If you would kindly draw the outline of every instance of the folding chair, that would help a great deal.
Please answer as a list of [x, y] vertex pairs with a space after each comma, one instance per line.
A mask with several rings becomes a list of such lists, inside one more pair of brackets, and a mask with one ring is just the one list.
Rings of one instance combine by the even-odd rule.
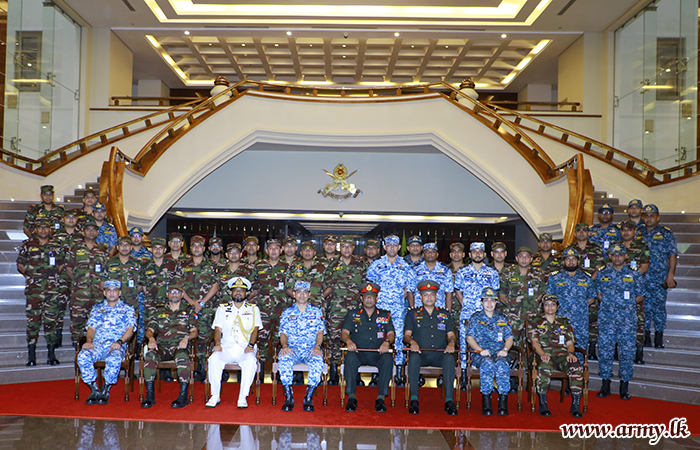
[[[197, 338], [188, 342], [188, 347], [190, 363], [190, 375], [188, 381], [188, 387], [189, 395], [188, 399], [190, 404], [193, 403], [194, 398], [193, 394], [194, 386], [194, 370], [196, 359]], [[145, 352], [148, 348], [148, 339], [145, 337], [141, 348], [144, 350], [144, 355], [141, 355], [139, 365], [140, 369], [139, 378], [139, 401], [143, 403], [144, 397], [144, 389], [145, 385], [144, 372], [144, 358]], [[159, 361], [157, 365], [156, 375], [157, 387], [157, 392], [161, 393], [161, 380], [160, 373], [161, 369], [173, 370], [177, 368], [176, 364], [174, 360], [168, 360], [164, 361]], [[153, 337], [157, 337], [157, 333]]]
[[[210, 385], [208, 377], [209, 372], [208, 361], [209, 357], [213, 352], [212, 350], [214, 342], [214, 338], [212, 337], [208, 340], [207, 347], [206, 375], [205, 380], [205, 401], [208, 401], [210, 396]], [[255, 383], [256, 401], [256, 405], [260, 405], [260, 381], [259, 376], [261, 368], [261, 362], [259, 352], [256, 352], [256, 359], [257, 361], [256, 366]], [[237, 363], [232, 363], [224, 365], [224, 370], [230, 374], [232, 372], [236, 372], [242, 370], [241, 366]]]
[[[321, 377], [321, 382], [323, 386], [323, 406], [327, 406], [327, 392], [328, 382], [329, 360], [329, 355], [327, 342], [324, 340], [321, 348], [323, 355], [323, 363], [324, 361]], [[278, 341], [275, 346], [275, 352], [273, 357], [272, 372], [272, 405], [276, 405], [277, 399], [277, 375], [279, 368], [278, 363], [279, 353], [281, 350], [281, 345]], [[307, 364], [295, 364], [293, 367], [293, 371], [298, 372], [308, 372], [309, 368]]]
[[[455, 351], [453, 355], [455, 358], [455, 378], [454, 382], [456, 385], [454, 391], [454, 403], [459, 410], [460, 398], [461, 371], [459, 365], [459, 351]], [[408, 374], [409, 360], [411, 352], [409, 347], [404, 347], [403, 350], [406, 354], [406, 360], [404, 368], [404, 376], [406, 381], [405, 392], [405, 408], [409, 408], [410, 398], [410, 382]], [[432, 366], [420, 367], [419, 374], [422, 375], [426, 375], [438, 377], [444, 373], [442, 367]], [[444, 352], [444, 349], [427, 349], [421, 348], [420, 352], [436, 352], [434, 351]], [[445, 384], [448, 380], [445, 380], [441, 389], [441, 399], [445, 400]]]
[[[348, 349], [346, 348], [341, 348], [341, 363], [339, 368], [340, 402], [341, 407], [345, 406], [345, 383], [344, 372], [345, 356]], [[396, 366], [392, 363], [393, 370], [389, 384], [390, 388], [391, 405], [392, 409], [395, 405], [395, 394], [396, 388], [395, 384]], [[358, 368], [358, 373], [361, 374], [365, 373], [370, 374], [378, 374], [379, 370], [377, 367], [369, 365], [363, 365]], [[372, 352], [376, 353], [378, 349], [362, 349], [358, 348], [357, 352]], [[389, 351], [390, 355], [394, 353], [393, 344]]]
[[[125, 392], [124, 401], [129, 402], [129, 393], [134, 391], [134, 354], [136, 339], [135, 333], [128, 342], [124, 358], [121, 363], [120, 371], [125, 370]], [[80, 370], [78, 364], [78, 356], [83, 346], [86, 342], [86, 337], [82, 336], [79, 340], [74, 360], [75, 374], [75, 401], [79, 400], [79, 396]], [[105, 368], [105, 360], [94, 362], [94, 367], [97, 371], [97, 379], [96, 381], [101, 389], [103, 382], [103, 371]]]

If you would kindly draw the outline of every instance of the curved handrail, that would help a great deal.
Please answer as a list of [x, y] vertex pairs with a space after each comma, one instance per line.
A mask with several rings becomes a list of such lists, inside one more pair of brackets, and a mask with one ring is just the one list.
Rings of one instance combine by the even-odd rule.
[[[153, 128], [161, 126], [177, 118], [174, 114], [179, 110], [193, 106], [202, 100], [196, 100], [184, 104], [178, 105], [137, 118], [89, 135], [50, 152], [40, 158], [35, 159], [1, 149], [0, 150], [1, 161], [10, 166], [37, 175], [46, 176], [54, 172], [75, 159], [123, 139]], [[167, 115], [167, 119], [154, 122], [155, 117]], [[140, 129], [130, 129], [133, 125], [144, 124]], [[121, 131], [121, 134], [110, 137], [109, 134]], [[16, 164], [15, 160], [23, 161], [23, 165]], [[89, 143], [99, 138], [99, 142], [93, 144]], [[76, 149], [70, 153], [70, 149]]]
[[[649, 187], [666, 184], [698, 175], [700, 168], [700, 158], [683, 164], [664, 169], [660, 169], [634, 156], [594, 139], [589, 138], [578, 133], [514, 110], [494, 105], [494, 108], [516, 116], [516, 120], [512, 123], [519, 127], [568, 146], [609, 164], [618, 169]], [[522, 124], [523, 119], [537, 124], [537, 130]], [[559, 138], [546, 133], [550, 129], [562, 134]], [[569, 141], [570, 137], [582, 141], [583, 145], [575, 144]], [[673, 176], [675, 172], [683, 171], [682, 175]], [[621, 160], [616, 160], [614, 156], [618, 156]]]
[[584, 162], [582, 153], [578, 153], [568, 161], [566, 172], [569, 188], [569, 204], [565, 229], [562, 243], [565, 248], [575, 241], [574, 233], [576, 223], [592, 223], [593, 213], [593, 186], [590, 171], [584, 168]]
[[128, 235], [123, 200], [123, 176], [126, 163], [120, 156], [122, 153], [116, 146], [112, 146], [110, 154], [109, 160], [103, 163], [102, 174], [100, 181], [100, 199], [106, 206], [108, 214], [112, 219], [114, 225], [119, 237]]

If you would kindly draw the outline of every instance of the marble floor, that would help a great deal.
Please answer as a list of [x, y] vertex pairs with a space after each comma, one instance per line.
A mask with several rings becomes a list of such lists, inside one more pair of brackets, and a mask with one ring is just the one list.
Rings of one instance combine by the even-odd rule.
[[560, 433], [525, 432], [406, 430], [372, 429], [301, 428], [254, 426], [145, 422], [120, 422], [95, 420], [25, 417], [0, 417], [0, 449], [149, 449], [217, 450], [222, 449], [323, 449], [363, 450], [378, 449], [397, 450], [410, 449], [433, 450], [540, 449], [577, 449], [632, 450], [643, 449], [700, 450], [700, 435], [682, 439], [663, 439], [656, 445], [650, 445], [647, 439], [563, 439]]

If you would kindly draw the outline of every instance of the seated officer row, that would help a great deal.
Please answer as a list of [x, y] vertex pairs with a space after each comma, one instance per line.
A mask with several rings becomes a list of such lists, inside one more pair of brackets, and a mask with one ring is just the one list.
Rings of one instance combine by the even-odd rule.
[[[228, 281], [232, 300], [217, 307], [213, 323], [213, 344], [208, 361], [208, 377], [212, 393], [205, 406], [213, 408], [220, 404], [222, 373], [226, 364], [238, 363], [242, 370], [241, 382], [237, 404], [238, 408], [247, 408], [247, 398], [256, 373], [257, 335], [263, 327], [258, 307], [246, 301], [252, 285], [248, 279], [237, 277]], [[435, 305], [439, 284], [433, 281], [425, 281], [417, 285], [423, 306], [409, 309], [406, 316], [402, 350], [408, 353], [408, 376], [410, 387], [410, 414], [420, 413], [418, 397], [420, 368], [424, 366], [441, 366], [444, 379], [445, 397], [444, 409], [448, 415], [457, 415], [457, 407], [453, 399], [457, 349], [453, 320], [448, 311]], [[93, 307], [87, 326], [86, 341], [77, 358], [82, 379], [92, 390], [85, 404], [107, 404], [111, 388], [116, 382], [127, 343], [136, 329], [136, 314], [133, 308], [120, 300], [121, 284], [117, 279], [105, 282], [105, 301]], [[347, 353], [344, 370], [348, 399], [345, 411], [354, 412], [359, 407], [355, 391], [359, 366], [368, 365], [378, 367], [378, 393], [374, 409], [380, 413], [388, 411], [385, 403], [393, 368], [392, 352], [395, 341], [395, 332], [390, 312], [375, 307], [380, 286], [368, 281], [361, 289], [362, 306], [350, 310], [344, 319], [341, 337]], [[325, 328], [321, 309], [308, 303], [310, 288], [309, 282], [296, 282], [293, 293], [295, 303], [282, 313], [278, 334], [280, 347], [278, 368], [285, 395], [282, 411], [293, 411], [292, 371], [295, 364], [307, 364], [308, 381], [303, 403], [303, 411], [314, 411], [313, 396], [321, 380], [324, 365], [323, 344]], [[180, 409], [189, 403], [187, 397], [191, 356], [187, 349], [197, 339], [198, 333], [195, 320], [189, 310], [182, 306], [183, 287], [174, 281], [167, 289], [168, 303], [148, 322], [144, 347], [144, 375], [146, 395], [141, 407], [150, 408], [156, 403], [154, 385], [159, 360], [175, 360], [181, 389], [178, 397], [170, 405]], [[498, 393], [498, 415], [508, 415], [507, 399], [509, 388], [510, 364], [508, 353], [513, 343], [513, 332], [504, 314], [495, 311], [499, 293], [486, 287], [481, 294], [483, 309], [471, 317], [467, 330], [467, 340], [473, 352], [472, 365], [480, 370], [483, 415], [492, 415], [491, 394], [496, 387]], [[554, 368], [570, 373], [573, 402], [571, 412], [574, 417], [582, 417], [578, 405], [581, 390], [580, 365], [573, 354], [573, 332], [566, 318], [555, 315], [558, 304], [556, 295], [547, 295], [543, 302], [545, 315], [541, 318], [554, 326], [547, 327], [545, 322], [538, 322], [531, 335], [533, 347], [543, 363], [538, 374], [538, 390], [548, 388], [548, 377]], [[94, 362], [105, 360], [105, 381], [102, 389], [98, 388]], [[548, 333], [551, 329], [560, 336], [554, 346]]]

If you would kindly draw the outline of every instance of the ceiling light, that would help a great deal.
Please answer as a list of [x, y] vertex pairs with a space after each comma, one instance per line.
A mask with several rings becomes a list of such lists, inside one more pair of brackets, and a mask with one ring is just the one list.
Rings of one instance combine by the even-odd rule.
[[33, 65], [30, 63], [28, 63], [28, 66], [30, 67]]
[[312, 43], [311, 45], [310, 43], [310, 47], [313, 47]]
[[346, 57], [346, 55], [343, 55], [344, 60]]
[[411, 48], [415, 48], [415, 46], [413, 45], [411, 45]]
[[292, 34], [292, 32], [290, 31], [288, 31], [285, 33], [289, 36], [293, 35]]
[[190, 32], [186, 30], [185, 32], [184, 30], [184, 34], [186, 35], [190, 35]]
[[552, 40], [543, 40], [538, 43], [538, 44], [532, 51], [531, 53], [536, 55], [537, 54], [541, 52], [551, 41]]
[[278, 47], [279, 45], [280, 44], [275, 44], [275, 47]]
[[501, 38], [507, 38], [507, 33], [506, 35], [505, 33], [501, 35]]
[[207, 44], [210, 46], [212, 46], [212, 43]]
[[664, 72], [668, 72], [667, 73], [672, 71], [670, 70], [672, 69], [668, 68], [664, 70], [666, 71]]
[[345, 48], [346, 48], [346, 44], [343, 44], [342, 47]]
[[400, 33], [399, 32], [395, 32], [394, 35], [395, 37], [399, 37], [400, 35]]
[[243, 42], [242, 47], [245, 47], [247, 45], [244, 43]]
[[446, 49], [450, 47], [448, 45], [447, 44], [445, 47]]

